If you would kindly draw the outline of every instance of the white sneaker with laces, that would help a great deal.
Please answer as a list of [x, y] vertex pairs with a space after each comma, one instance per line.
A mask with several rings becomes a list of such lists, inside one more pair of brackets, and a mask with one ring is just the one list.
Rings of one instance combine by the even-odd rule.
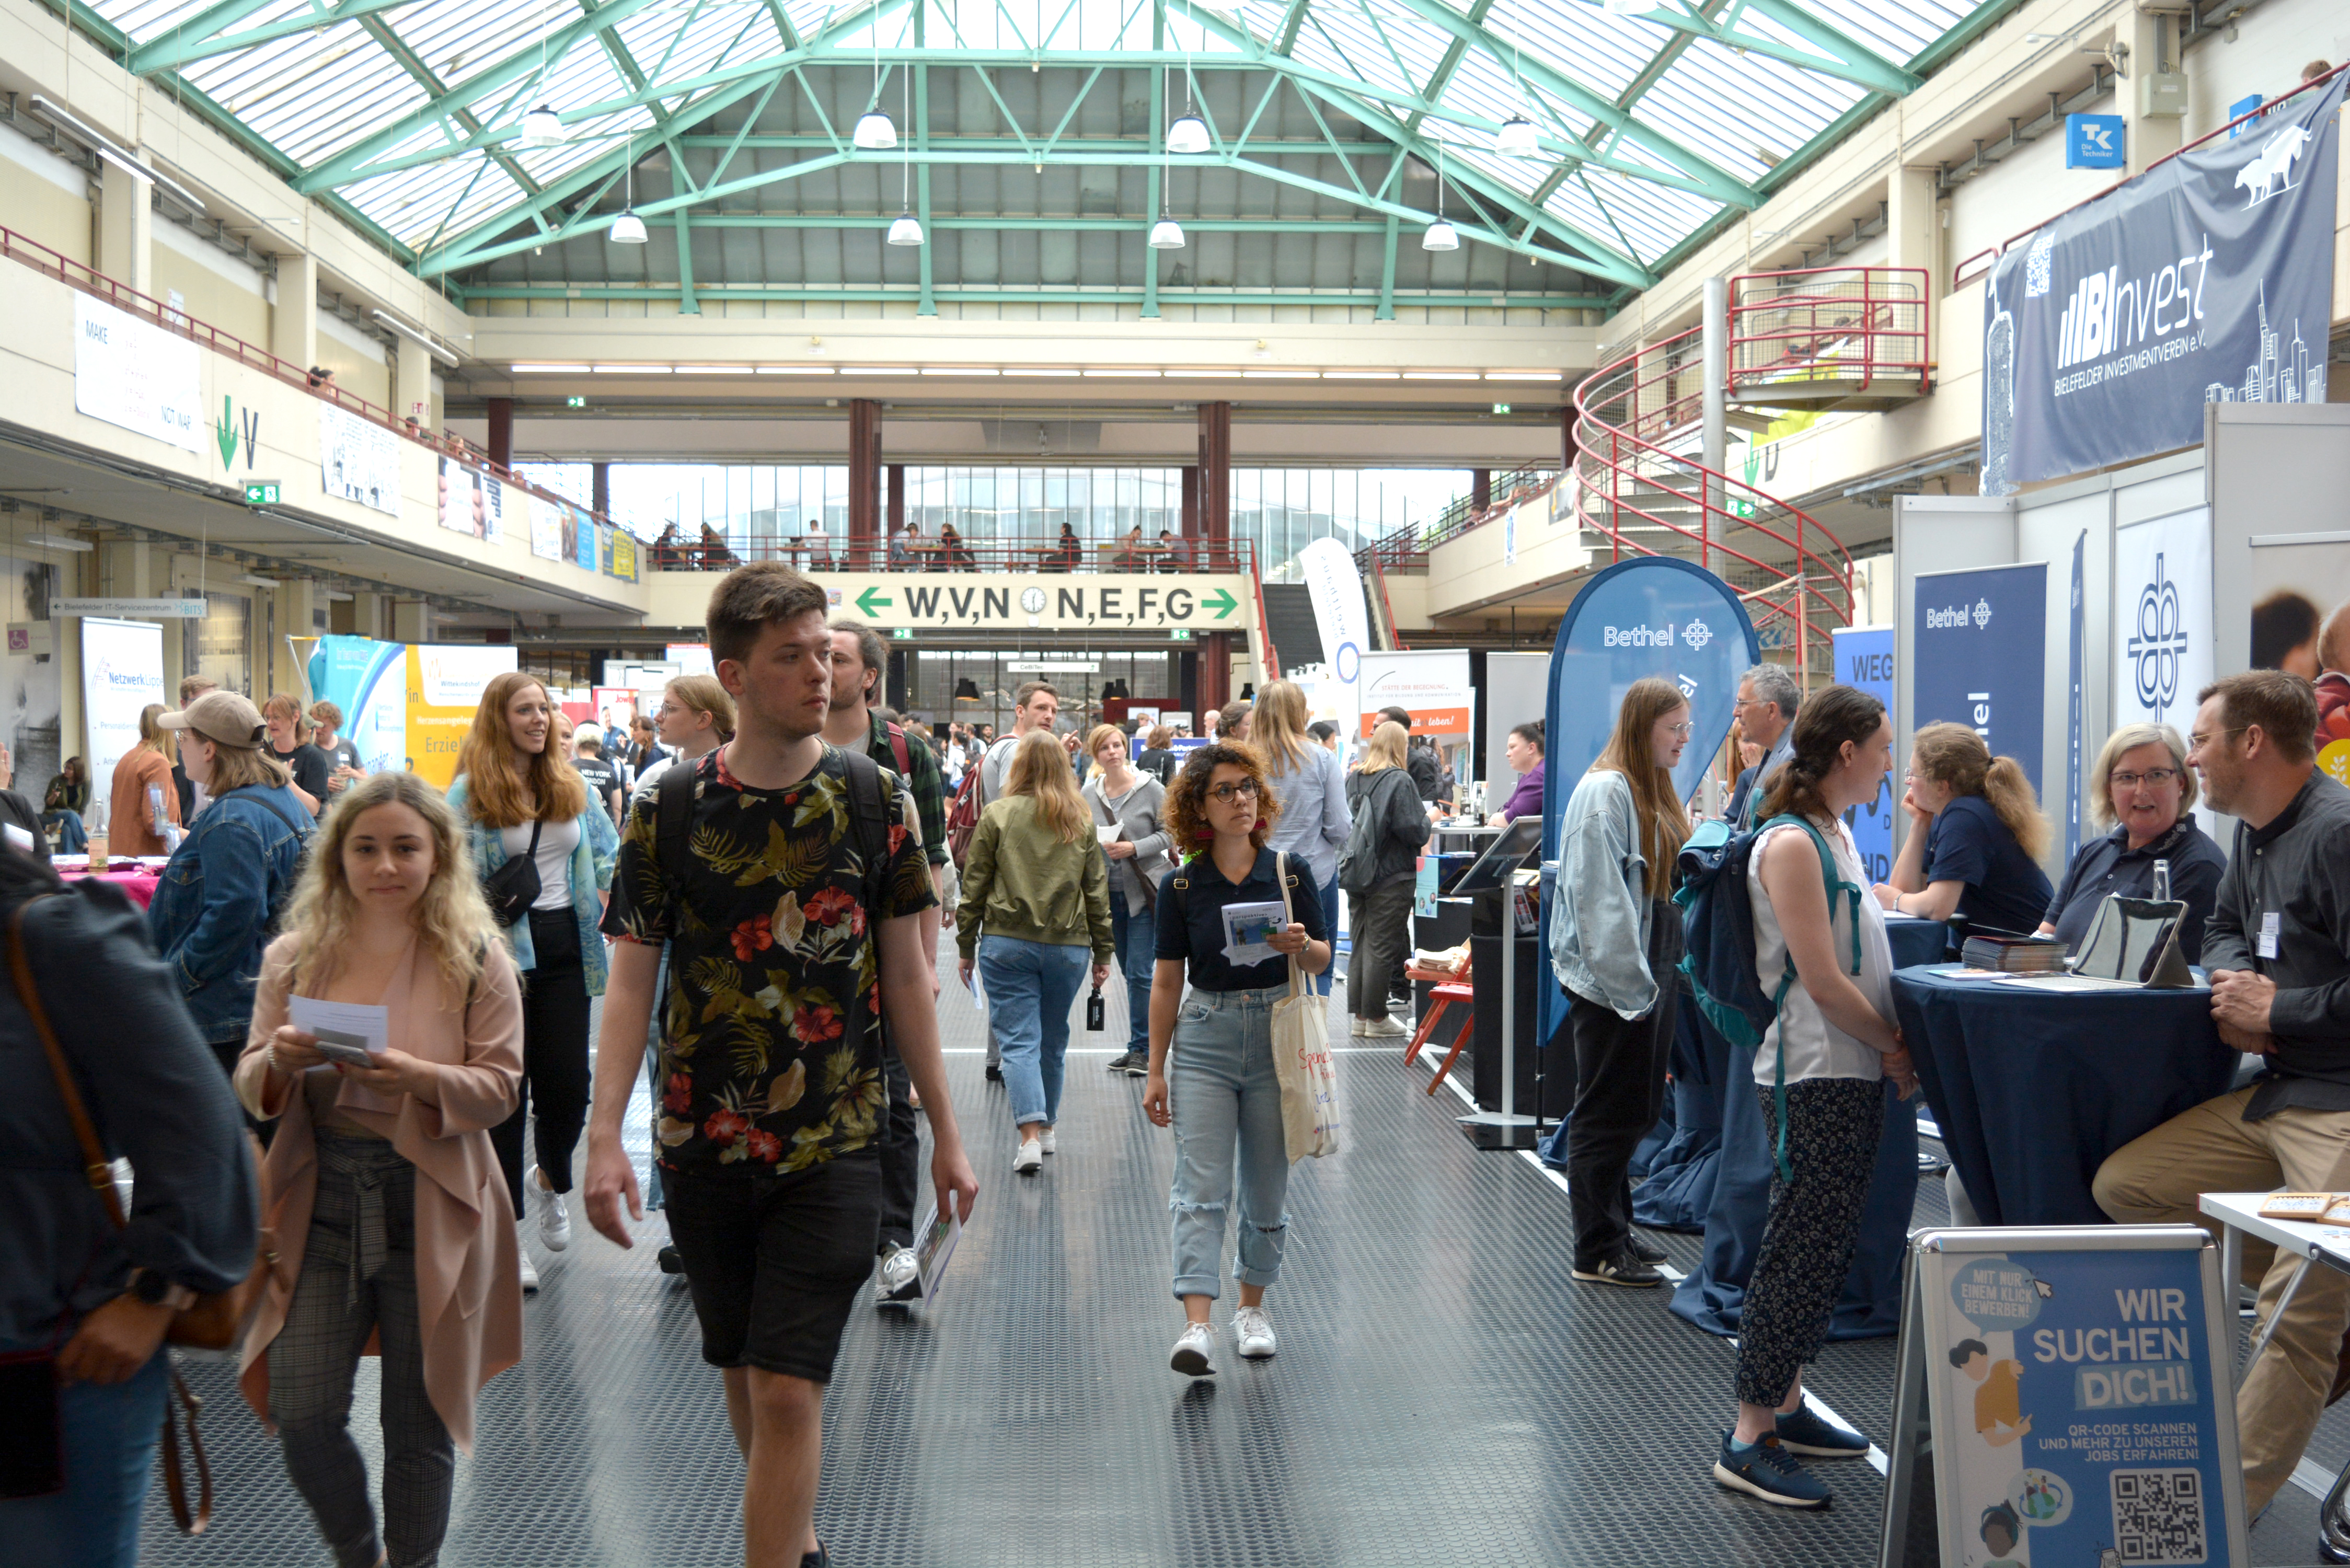
[[1246, 1359], [1263, 1359], [1274, 1356], [1276, 1350], [1276, 1338], [1265, 1310], [1261, 1306], [1242, 1306], [1235, 1311], [1232, 1323], [1238, 1355]]
[[1359, 1033], [1367, 1038], [1409, 1038], [1412, 1031], [1388, 1015], [1362, 1021]]
[[1358, 1037], [1363, 1036], [1367, 1032], [1367, 1020], [1357, 1016], [1350, 1019], [1349, 1032], [1350, 1036]]
[[1212, 1376], [1216, 1371], [1212, 1359], [1214, 1338], [1212, 1328], [1206, 1324], [1187, 1324], [1172, 1350], [1170, 1362], [1171, 1369], [1192, 1377]]
[[525, 1179], [526, 1201], [537, 1209], [541, 1239], [550, 1251], [560, 1251], [567, 1249], [571, 1236], [570, 1221], [563, 1195], [555, 1192], [546, 1184], [543, 1169], [534, 1165]]
[[1014, 1173], [1025, 1175], [1033, 1174], [1040, 1168], [1043, 1158], [1043, 1148], [1038, 1139], [1027, 1138], [1020, 1143], [1014, 1163]]
[[525, 1293], [536, 1293], [540, 1288], [539, 1277], [529, 1253], [526, 1241], [517, 1226], [517, 1242], [521, 1287]]
[[1048, 1157], [1057, 1153], [1056, 1128], [1048, 1126], [1042, 1130], [1039, 1139], [1043, 1153]]
[[920, 1262], [917, 1253], [911, 1248], [895, 1247], [881, 1260], [875, 1291], [878, 1305], [906, 1305], [920, 1295]]

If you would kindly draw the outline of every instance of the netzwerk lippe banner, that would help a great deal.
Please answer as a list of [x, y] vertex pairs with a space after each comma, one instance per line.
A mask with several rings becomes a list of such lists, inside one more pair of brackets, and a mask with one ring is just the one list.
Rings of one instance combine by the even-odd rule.
[[2200, 443], [2208, 401], [2323, 402], [2334, 286], [2338, 110], [2349, 74], [2224, 138], [2177, 157], [2099, 199], [2063, 214], [1997, 262], [1985, 289], [1982, 485], [1985, 494]]

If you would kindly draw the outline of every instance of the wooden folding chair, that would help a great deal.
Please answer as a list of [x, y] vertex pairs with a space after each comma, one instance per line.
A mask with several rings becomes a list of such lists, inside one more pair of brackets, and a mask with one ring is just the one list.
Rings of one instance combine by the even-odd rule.
[[[1407, 1067], [1412, 1064], [1452, 1002], [1473, 1008], [1473, 992], [1469, 964], [1456, 972], [1407, 967], [1407, 977], [1416, 982], [1432, 982], [1432, 1006], [1414, 1034], [1403, 1057]], [[1474, 1016], [1466, 1014], [1459, 1026], [1449, 1051], [1425, 1091], [1431, 1096], [1440, 1086], [1471, 1038]]]

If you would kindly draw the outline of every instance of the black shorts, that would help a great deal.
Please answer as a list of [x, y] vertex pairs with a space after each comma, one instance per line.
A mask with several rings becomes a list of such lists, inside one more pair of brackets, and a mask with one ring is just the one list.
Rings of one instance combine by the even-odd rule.
[[722, 1367], [748, 1366], [823, 1384], [828, 1382], [846, 1322], [871, 1273], [882, 1205], [879, 1151], [868, 1148], [795, 1172], [678, 1169], [665, 1165], [662, 1173], [670, 1235], [679, 1252], [702, 1333], [704, 1360]]

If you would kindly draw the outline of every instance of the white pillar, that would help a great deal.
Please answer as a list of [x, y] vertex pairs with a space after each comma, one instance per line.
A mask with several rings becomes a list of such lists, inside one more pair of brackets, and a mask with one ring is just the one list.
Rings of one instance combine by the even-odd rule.
[[[1726, 395], [1729, 374], [1729, 329], [1727, 318], [1727, 279], [1718, 275], [1704, 280], [1702, 316], [1701, 462], [1718, 475], [1726, 465]], [[1708, 504], [1700, 519], [1707, 547], [1703, 564], [1711, 570], [1720, 569], [1711, 557], [1711, 545], [1721, 541], [1720, 508], [1726, 499], [1720, 480], [1708, 478], [1705, 490]]]
[[412, 419], [428, 430], [432, 427], [432, 359], [428, 350], [416, 339], [403, 333], [395, 335], [398, 338], [394, 384], [393, 411], [402, 419]]
[[393, 640], [410, 644], [429, 643], [432, 634], [432, 613], [429, 604], [422, 600], [398, 600], [393, 603]]
[[2144, 172], [2151, 164], [2181, 148], [2183, 137], [2183, 117], [2176, 114], [2141, 115], [2140, 81], [2158, 72], [2178, 67], [2171, 60], [2173, 30], [2168, 17], [2132, 10], [2117, 26], [2117, 41], [2128, 44], [2127, 79], [2116, 84], [2126, 127], [2126, 172], [2133, 177]]
[[109, 161], [101, 164], [97, 270], [139, 293], [153, 296], [151, 186], [118, 164]]
[[306, 253], [279, 256], [275, 282], [276, 296], [271, 318], [271, 350], [279, 359], [307, 369], [317, 363], [317, 306], [318, 271], [316, 257]]

